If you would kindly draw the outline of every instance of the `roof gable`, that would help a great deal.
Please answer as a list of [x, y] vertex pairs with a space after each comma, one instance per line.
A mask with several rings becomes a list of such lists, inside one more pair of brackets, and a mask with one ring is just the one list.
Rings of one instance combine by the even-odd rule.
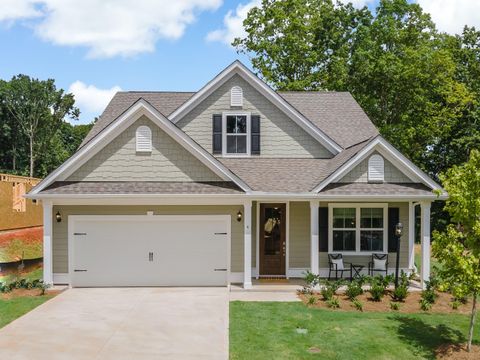
[[339, 145], [324, 132], [301, 114], [298, 110], [293, 107], [265, 83], [261, 80], [240, 62], [236, 61], [225, 69], [172, 113], [169, 117], [173, 123], [177, 123], [184, 116], [205, 99], [214, 91], [223, 84], [235, 74], [239, 75], [288, 116], [332, 153], [337, 155], [343, 148]]
[[414, 183], [421, 183], [429, 187], [430, 189], [443, 191], [442, 187], [434, 181], [424, 172], [414, 164], [383, 138], [378, 136], [369, 142], [354, 155], [345, 162], [339, 166], [327, 177], [318, 185], [313, 190], [313, 192], [318, 192], [325, 188], [328, 185], [339, 181], [354, 168], [369, 156], [375, 152], [377, 152], [392, 164]]
[[250, 191], [250, 187], [204, 149], [197, 144], [183, 132], [174, 125], [145, 100], [141, 99], [134, 104], [103, 131], [77, 152], [36, 186], [29, 194], [33, 195], [37, 194], [55, 181], [64, 181], [81, 166], [85, 163], [97, 153], [119, 134], [125, 130], [134, 122], [142, 116], [146, 116], [151, 120], [170, 136], [174, 137], [176, 141], [204, 164], [222, 179], [226, 181], [232, 181], [245, 191]]

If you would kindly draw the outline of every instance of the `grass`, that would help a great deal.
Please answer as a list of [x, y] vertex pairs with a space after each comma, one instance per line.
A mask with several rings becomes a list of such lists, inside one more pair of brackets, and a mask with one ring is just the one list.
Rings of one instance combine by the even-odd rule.
[[[469, 318], [464, 315], [426, 314], [368, 313], [328, 310], [309, 308], [301, 303], [265, 302], [230, 302], [230, 354], [231, 359], [363, 359], [435, 359], [435, 351], [441, 344], [465, 342]], [[476, 325], [475, 342], [480, 343], [480, 325]], [[307, 329], [307, 334], [298, 334], [296, 328]]]
[[27, 273], [26, 273], [21, 276], [19, 276], [15, 274], [11, 274], [3, 276], [0, 276], [0, 282], [6, 283], [10, 283], [18, 279], [22, 279], [24, 278], [30, 281], [31, 281], [44, 278], [43, 277], [43, 268], [39, 268]]
[[[415, 264], [417, 268], [419, 275], [421, 272], [422, 261], [421, 258], [421, 246], [420, 244], [416, 244], [414, 245], [415, 259]], [[439, 262], [438, 262], [432, 255], [430, 259], [430, 263], [431, 273], [433, 269], [435, 267], [440, 268], [441, 266]]]
[[19, 317], [30, 311], [41, 304], [52, 298], [55, 295], [47, 295], [41, 296], [27, 296], [17, 297], [10, 299], [0, 299], [0, 328], [1, 328], [14, 320]]

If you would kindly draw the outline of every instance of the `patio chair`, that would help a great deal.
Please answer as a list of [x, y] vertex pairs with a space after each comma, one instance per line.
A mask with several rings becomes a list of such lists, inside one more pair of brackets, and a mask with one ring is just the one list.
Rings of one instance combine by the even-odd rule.
[[351, 274], [351, 264], [343, 261], [343, 255], [339, 253], [335, 254], [331, 253], [333, 254], [328, 254], [329, 266], [329, 270], [328, 281], [329, 279], [330, 281], [332, 272], [335, 272], [335, 280], [338, 280], [338, 274], [340, 271], [340, 278], [343, 278], [343, 273], [346, 272]]
[[388, 273], [388, 254], [382, 253], [374, 253], [373, 252], [371, 261], [370, 261], [368, 266], [369, 270], [369, 275], [373, 276], [375, 272], [384, 272], [386, 277]]

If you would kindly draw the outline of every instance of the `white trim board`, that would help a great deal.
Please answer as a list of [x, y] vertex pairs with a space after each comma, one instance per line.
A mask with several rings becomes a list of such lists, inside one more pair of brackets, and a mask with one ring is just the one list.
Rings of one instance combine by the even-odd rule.
[[240, 76], [275, 105], [295, 122], [304, 130], [335, 155], [342, 151], [342, 147], [306, 118], [253, 73], [244, 65], [240, 61], [236, 60], [226, 68], [182, 105], [173, 112], [169, 117], [173, 123], [177, 123], [189, 112], [234, 75], [236, 74]]
[[238, 185], [244, 191], [251, 191], [248, 185], [226, 167], [211, 154], [199, 145], [187, 135], [173, 124], [144, 99], [140, 99], [99, 134], [77, 152], [36, 186], [31, 191], [29, 195], [34, 195], [38, 193], [56, 180], [64, 180], [82, 165], [91, 158], [109, 143], [114, 138], [124, 131], [142, 116], [146, 116], [199, 160], [222, 179], [228, 181], [232, 181]]
[[418, 182], [419, 181], [434, 190], [443, 190], [441, 186], [430, 178], [429, 176], [414, 164], [389, 143], [379, 135], [354, 156], [335, 171], [312, 190], [314, 192], [318, 193], [329, 184], [339, 180], [362, 161], [375, 151], [379, 152], [383, 156], [414, 182]]

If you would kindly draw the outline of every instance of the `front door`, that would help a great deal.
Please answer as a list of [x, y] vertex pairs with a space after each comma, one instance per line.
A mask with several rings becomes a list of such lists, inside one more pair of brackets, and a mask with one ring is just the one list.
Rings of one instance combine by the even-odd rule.
[[260, 276], [285, 276], [286, 244], [286, 204], [260, 204]]

